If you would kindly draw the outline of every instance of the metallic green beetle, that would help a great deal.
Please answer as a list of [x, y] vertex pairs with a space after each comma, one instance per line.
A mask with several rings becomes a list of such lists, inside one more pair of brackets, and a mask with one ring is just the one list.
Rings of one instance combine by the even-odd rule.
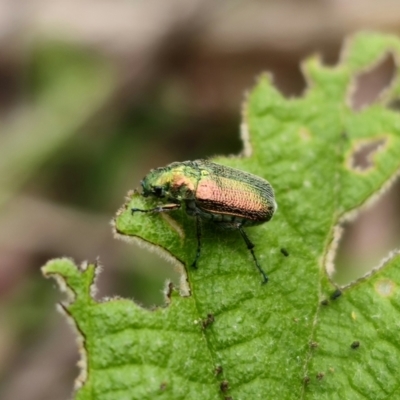
[[166, 212], [179, 209], [184, 202], [186, 213], [196, 218], [197, 238], [198, 244], [196, 256], [191, 266], [197, 269], [197, 264], [201, 251], [201, 220], [208, 220], [225, 229], [237, 229], [241, 234], [254, 260], [256, 266], [262, 275], [264, 284], [268, 281], [268, 277], [257, 261], [254, 251], [254, 245], [249, 239], [242, 227], [258, 225], [270, 220], [277, 208], [272, 187], [267, 181], [255, 175], [232, 168], [220, 165], [207, 160], [198, 160], [194, 161], [175, 162], [163, 167], [152, 170], [141, 182], [144, 197], [150, 196], [163, 199], [166, 203], [147, 210], [131, 208], [132, 214], [136, 212]]

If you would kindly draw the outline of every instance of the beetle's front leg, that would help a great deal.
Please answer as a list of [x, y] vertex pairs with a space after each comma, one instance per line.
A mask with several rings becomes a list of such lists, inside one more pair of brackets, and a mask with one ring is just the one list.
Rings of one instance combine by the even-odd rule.
[[132, 216], [135, 212], [140, 212], [147, 213], [152, 212], [154, 213], [167, 212], [179, 209], [181, 206], [181, 204], [177, 203], [169, 203], [171, 204], [166, 204], [158, 206], [152, 209], [147, 209], [147, 210], [135, 208], [131, 208], [131, 212]]
[[201, 238], [202, 234], [201, 217], [197, 214], [195, 215], [196, 221], [196, 232], [198, 245], [197, 248], [196, 256], [191, 266], [192, 267], [197, 269], [197, 263], [201, 253]]
[[197, 270], [197, 263], [200, 257], [201, 251], [201, 247], [202, 227], [202, 223], [201, 219], [202, 217], [200, 213], [201, 212], [194, 201], [193, 200], [189, 200], [185, 202], [186, 204], [186, 210], [187, 214], [196, 218], [196, 227], [197, 245], [197, 249], [195, 258], [191, 265], [192, 268], [196, 268]]

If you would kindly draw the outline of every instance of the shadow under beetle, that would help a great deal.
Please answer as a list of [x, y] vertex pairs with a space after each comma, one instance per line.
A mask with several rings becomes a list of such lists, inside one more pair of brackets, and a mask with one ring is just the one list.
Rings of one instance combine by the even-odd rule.
[[174, 162], [164, 167], [151, 170], [141, 182], [142, 190], [142, 196], [162, 199], [166, 203], [147, 210], [131, 208], [132, 215], [136, 212], [167, 212], [180, 209], [183, 202], [187, 214], [196, 218], [197, 240], [198, 244], [195, 258], [191, 266], [196, 268], [201, 252], [201, 232], [202, 220], [208, 220], [225, 229], [237, 229], [243, 238], [263, 279], [263, 283], [267, 283], [268, 277], [259, 264], [254, 252], [254, 245], [242, 228], [262, 224], [270, 220], [277, 208], [273, 190], [269, 182], [258, 176], [229, 167], [223, 166], [207, 160], [194, 160], [196, 161]]

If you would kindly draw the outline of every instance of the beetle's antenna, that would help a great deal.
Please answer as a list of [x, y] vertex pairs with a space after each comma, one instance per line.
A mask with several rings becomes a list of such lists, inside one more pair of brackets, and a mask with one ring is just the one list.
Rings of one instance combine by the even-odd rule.
[[202, 232], [201, 219], [199, 215], [196, 215], [196, 232], [198, 245], [197, 248], [196, 256], [191, 266], [194, 268], [197, 268], [197, 262], [200, 256], [201, 252], [201, 240]]
[[257, 268], [261, 274], [263, 278], [263, 280], [262, 284], [266, 284], [268, 281], [268, 277], [265, 272], [260, 266], [253, 250], [255, 246], [254, 245], [250, 240], [245, 232], [241, 226], [238, 226], [238, 229], [242, 236], [247, 246], [251, 253]]

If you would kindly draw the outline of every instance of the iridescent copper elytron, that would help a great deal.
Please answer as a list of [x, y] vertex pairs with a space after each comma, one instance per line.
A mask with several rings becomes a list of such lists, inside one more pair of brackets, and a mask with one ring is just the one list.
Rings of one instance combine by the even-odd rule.
[[183, 202], [187, 214], [196, 217], [197, 236], [198, 244], [196, 256], [192, 264], [196, 269], [201, 250], [201, 220], [208, 220], [225, 229], [237, 229], [241, 234], [247, 246], [251, 253], [255, 263], [263, 278], [263, 283], [268, 282], [268, 277], [259, 264], [254, 252], [254, 246], [243, 229], [243, 227], [258, 225], [270, 221], [277, 207], [272, 186], [265, 180], [252, 174], [204, 160], [175, 162], [163, 167], [152, 170], [141, 182], [144, 197], [152, 196], [164, 200], [166, 203], [154, 208], [146, 210], [133, 208], [131, 213], [138, 212], [166, 212], [179, 209]]

